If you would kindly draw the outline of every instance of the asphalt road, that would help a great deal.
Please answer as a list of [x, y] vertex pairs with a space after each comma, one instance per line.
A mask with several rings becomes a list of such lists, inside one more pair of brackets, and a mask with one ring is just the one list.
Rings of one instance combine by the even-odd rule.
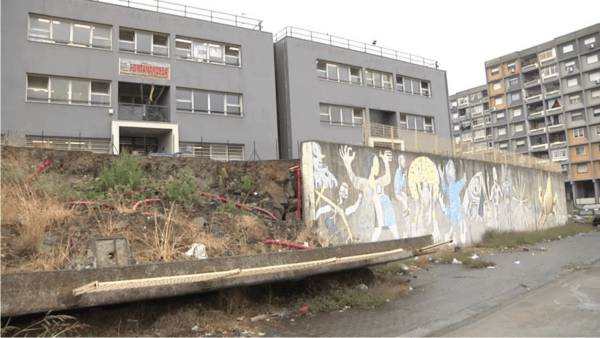
[[[388, 303], [380, 308], [367, 310], [352, 309], [342, 312], [323, 313], [308, 317], [296, 318], [293, 323], [288, 319], [283, 319], [266, 331], [268, 336], [599, 336], [600, 329], [600, 232], [590, 232], [547, 243], [542, 243], [527, 247], [529, 251], [516, 250], [482, 257], [498, 264], [494, 269], [466, 269], [456, 265], [437, 265], [430, 269], [413, 272], [416, 277], [410, 284], [413, 290], [399, 300]], [[566, 267], [579, 267], [572, 270]]]

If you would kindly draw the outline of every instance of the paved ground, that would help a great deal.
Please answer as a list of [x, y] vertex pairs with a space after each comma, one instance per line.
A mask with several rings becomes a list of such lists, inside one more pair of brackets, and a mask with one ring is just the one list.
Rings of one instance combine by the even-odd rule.
[[[419, 336], [442, 335], [477, 336], [487, 335], [502, 336], [546, 336], [551, 335], [598, 336], [598, 324], [600, 320], [598, 284], [600, 274], [598, 263], [586, 270], [569, 270], [564, 268], [569, 265], [587, 267], [600, 260], [600, 232], [591, 232], [548, 243], [537, 244], [529, 247], [530, 251], [507, 252], [481, 258], [494, 261], [497, 265], [495, 269], [466, 269], [456, 265], [438, 265], [426, 271], [414, 272], [417, 277], [410, 284], [414, 290], [401, 299], [373, 310], [352, 310], [321, 314], [311, 317], [296, 318], [293, 323], [287, 319], [273, 324], [267, 335], [274, 336]], [[523, 319], [522, 326], [515, 326], [514, 331], [508, 331], [507, 322], [515, 322], [514, 317]], [[487, 331], [486, 325], [489, 321], [498, 331]], [[548, 326], [544, 332], [539, 328], [543, 322]], [[553, 318], [562, 316], [562, 325]], [[570, 316], [562, 315], [567, 310]]]

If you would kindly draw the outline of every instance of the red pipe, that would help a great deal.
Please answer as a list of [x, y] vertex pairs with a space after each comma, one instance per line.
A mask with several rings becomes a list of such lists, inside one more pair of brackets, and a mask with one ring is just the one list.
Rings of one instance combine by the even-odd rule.
[[252, 209], [259, 211], [266, 214], [270, 217], [275, 220], [277, 220], [277, 219], [273, 214], [266, 210], [259, 207], [245, 205], [240, 203], [232, 202], [223, 197], [222, 197], [204, 192], [200, 191], [197, 192], [201, 195], [216, 198], [220, 200], [225, 203], [230, 203], [234, 204], [237, 208], [242, 208], [249, 211]]
[[[91, 206], [94, 204], [88, 201], [74, 201], [72, 202], [68, 202], [69, 205], [73, 206], [78, 205]], [[121, 210], [117, 207], [106, 204], [98, 204], [101, 206], [106, 207], [112, 210], [116, 210], [119, 211]]]
[[284, 241], [272, 240], [273, 239], [268, 239], [263, 242], [265, 244], [273, 244], [282, 246], [287, 247], [289, 247], [301, 250], [308, 249], [317, 249], [314, 247], [309, 247], [302, 245], [297, 244]]
[[162, 201], [161, 200], [157, 198], [155, 199], [146, 199], [142, 201], [138, 201], [133, 207], [134, 210], [140, 209], [139, 208], [142, 204], [143, 203], [149, 204]]

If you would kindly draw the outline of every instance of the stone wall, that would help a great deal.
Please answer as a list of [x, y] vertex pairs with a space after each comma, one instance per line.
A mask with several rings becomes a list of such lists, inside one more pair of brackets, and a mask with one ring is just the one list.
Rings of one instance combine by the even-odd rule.
[[473, 160], [457, 159], [441, 156], [331, 143], [310, 141], [302, 143], [302, 177], [303, 217], [305, 222], [317, 225], [323, 246], [363, 242], [371, 242], [432, 234], [435, 242], [453, 239], [457, 244], [466, 245], [478, 242], [487, 230], [510, 231], [524, 231], [539, 230], [566, 224], [567, 212], [564, 184], [562, 174], [538, 170]]

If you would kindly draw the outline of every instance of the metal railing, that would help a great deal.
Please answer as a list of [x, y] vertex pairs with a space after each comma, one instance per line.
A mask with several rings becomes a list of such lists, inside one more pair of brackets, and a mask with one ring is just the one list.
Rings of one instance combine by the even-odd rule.
[[180, 16], [195, 19], [207, 21], [239, 27], [253, 30], [257, 29], [262, 31], [262, 20], [253, 19], [248, 17], [235, 15], [194, 7], [161, 0], [90, 0], [88, 1], [99, 2], [133, 8]]
[[410, 63], [431, 68], [438, 68], [438, 62], [430, 59], [377, 46], [330, 35], [293, 27], [286, 27], [278, 33], [274, 35], [274, 41], [275, 43], [286, 37], [292, 37], [329, 45], [344, 48], [351, 50], [379, 56], [396, 60]]
[[169, 106], [163, 106], [151, 105], [135, 104], [119, 103], [119, 107], [118, 116], [120, 120], [147, 121], [166, 122], [170, 122]]
[[451, 139], [440, 137], [434, 133], [415, 130], [409, 130], [392, 126], [373, 123], [363, 123], [363, 144], [368, 145], [415, 152], [427, 153], [446, 156], [494, 163], [511, 165], [542, 170], [553, 172], [562, 172], [560, 164], [552, 162], [548, 160], [513, 152], [488, 147], [486, 142], [477, 144], [472, 142], [463, 142], [457, 144]]

